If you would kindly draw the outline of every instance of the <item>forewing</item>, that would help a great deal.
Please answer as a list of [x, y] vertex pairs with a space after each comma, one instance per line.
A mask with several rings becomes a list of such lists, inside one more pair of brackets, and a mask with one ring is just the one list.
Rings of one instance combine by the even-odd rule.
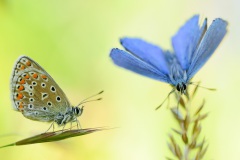
[[130, 70], [134, 72], [151, 78], [162, 81], [168, 83], [170, 83], [170, 81], [167, 75], [161, 72], [153, 66], [152, 65], [147, 63], [139, 58], [128, 52], [118, 49], [112, 49], [110, 55], [115, 64], [126, 69]]
[[225, 35], [227, 31], [227, 22], [219, 18], [214, 20], [206, 32], [198, 46], [198, 47], [195, 52], [193, 58], [192, 56], [192, 61], [187, 72], [188, 80], [190, 80], [198, 71], [207, 61], [211, 56], [222, 40]]
[[162, 49], [155, 45], [149, 43], [141, 39], [137, 38], [122, 38], [120, 41], [124, 48], [132, 54], [134, 55], [143, 61], [153, 66], [158, 69], [158, 70], [164, 74], [169, 74], [169, 69], [166, 60], [165, 61], [164, 51], [162, 51]]
[[206, 30], [207, 24], [207, 20], [205, 19], [201, 28], [199, 25], [199, 15], [195, 15], [183, 25], [172, 39], [172, 44], [177, 58], [183, 70], [187, 70], [189, 66], [193, 55], [192, 55], [196, 49], [202, 36], [203, 36]]
[[28, 57], [22, 55], [17, 61], [14, 67], [13, 72], [11, 83], [11, 98], [13, 102], [13, 108], [18, 111], [22, 112], [24, 116], [30, 119], [41, 121], [52, 121], [55, 115], [62, 112], [66, 111], [67, 108], [70, 107], [70, 103], [64, 93], [61, 89], [48, 73], [39, 65], [34, 61]]

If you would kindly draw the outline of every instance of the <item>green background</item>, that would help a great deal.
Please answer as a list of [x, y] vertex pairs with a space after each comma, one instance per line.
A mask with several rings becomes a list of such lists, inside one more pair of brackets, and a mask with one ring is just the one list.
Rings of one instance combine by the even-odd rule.
[[[214, 18], [221, 17], [229, 22], [228, 33], [213, 56], [194, 78], [193, 81], [201, 81], [204, 86], [217, 88], [216, 93], [203, 89], [199, 90], [195, 104], [200, 105], [204, 98], [206, 101], [205, 112], [210, 112], [209, 116], [203, 123], [203, 134], [210, 145], [205, 159], [224, 160], [228, 159], [235, 160], [240, 159], [239, 149], [240, 145], [240, 117], [239, 86], [240, 78], [239, 74], [240, 44], [240, 2], [236, 0], [210, 0], [206, 1], [200, 0], [150, 0], [146, 1], [132, 0], [108, 0], [104, 1], [94, 0], [23, 0], [19, 1], [9, 0], [0, 0], [0, 7], [0, 122], [0, 146], [46, 131], [50, 124], [32, 121], [25, 118], [19, 113], [14, 111], [11, 105], [9, 84], [13, 65], [20, 55], [27, 55], [36, 61], [52, 76], [65, 92], [73, 105], [77, 104], [83, 99], [101, 90], [105, 90], [102, 101], [89, 103], [85, 105], [84, 113], [79, 119], [83, 128], [107, 126], [118, 128], [57, 142], [0, 149], [0, 159], [21, 160], [31, 159], [40, 160], [44, 159], [121, 160], [158, 160], [170, 155], [167, 145], [168, 135], [176, 125], [169, 111], [166, 106], [157, 111], [154, 110], [171, 90], [169, 85], [126, 71], [114, 65], [108, 56], [112, 47], [122, 48], [119, 43], [119, 38], [126, 36], [139, 37], [159, 45], [165, 49], [171, 49], [171, 38], [186, 21], [195, 14], [201, 14], [201, 20], [207, 16], [210, 24]], [[173, 106], [175, 101], [170, 101]]]

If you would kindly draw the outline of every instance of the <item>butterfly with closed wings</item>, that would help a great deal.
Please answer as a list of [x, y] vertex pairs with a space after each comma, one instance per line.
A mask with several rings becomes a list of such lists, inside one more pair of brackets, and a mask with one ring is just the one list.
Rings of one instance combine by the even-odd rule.
[[[11, 97], [13, 104], [13, 108], [17, 111], [21, 112], [26, 118], [37, 121], [48, 122], [53, 122], [49, 129], [50, 129], [52, 125], [54, 130], [54, 122], [63, 127], [64, 128], [67, 123], [77, 122], [77, 127], [80, 127], [80, 124], [77, 118], [81, 115], [83, 111], [83, 107], [78, 107], [82, 104], [93, 100], [86, 101], [93, 96], [85, 99], [76, 106], [77, 107], [72, 106], [64, 93], [51, 76], [38, 64], [33, 60], [26, 56], [21, 56], [19, 58], [14, 66], [12, 75], [11, 80]], [[102, 94], [102, 91], [95, 95]], [[100, 100], [99, 98], [95, 100]]]

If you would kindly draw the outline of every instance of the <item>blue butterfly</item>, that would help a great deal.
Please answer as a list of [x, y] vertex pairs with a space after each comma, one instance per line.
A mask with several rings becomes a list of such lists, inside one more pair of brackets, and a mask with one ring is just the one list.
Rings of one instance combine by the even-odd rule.
[[169, 51], [164, 51], [159, 47], [155, 45], [138, 38], [124, 38], [120, 39], [121, 44], [127, 51], [122, 50], [115, 48], [111, 50], [110, 56], [116, 65], [127, 69], [142, 75], [173, 85], [175, 87], [171, 93], [176, 90], [182, 94], [182, 93], [186, 94], [187, 87], [190, 83], [191, 78], [195, 75], [211, 56], [222, 40], [225, 35], [227, 31], [227, 22], [219, 18], [215, 19], [207, 30], [207, 21], [206, 17], [201, 27], [199, 24], [199, 15], [195, 15], [184, 24], [179, 30], [176, 35], [172, 37], [173, 53]]

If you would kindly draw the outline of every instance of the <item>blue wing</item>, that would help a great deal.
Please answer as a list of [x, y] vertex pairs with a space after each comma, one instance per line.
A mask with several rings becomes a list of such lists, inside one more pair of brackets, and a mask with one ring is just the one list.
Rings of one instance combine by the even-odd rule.
[[139, 58], [140, 59], [153, 66], [157, 69], [164, 74], [169, 74], [168, 64], [167, 63], [163, 52], [162, 49], [155, 45], [149, 43], [141, 39], [137, 38], [122, 38], [120, 41], [124, 48], [132, 54]]
[[177, 33], [172, 39], [172, 44], [177, 58], [183, 70], [187, 70], [189, 66], [194, 52], [202, 36], [205, 32], [207, 26], [206, 19], [205, 20], [201, 28], [199, 25], [199, 15], [196, 15], [186, 22], [184, 26], [181, 27]]
[[225, 35], [227, 31], [226, 26], [227, 28], [227, 22], [219, 18], [215, 20], [214, 20], [207, 31], [206, 32], [198, 46], [192, 58], [192, 61], [187, 72], [188, 80], [190, 80], [197, 72], [206, 62], [210, 57], [218, 46], [222, 40]]
[[132, 54], [128, 52], [118, 49], [112, 49], [110, 55], [115, 64], [119, 66], [137, 73], [154, 79], [168, 83], [170, 83], [169, 77], [150, 64], [144, 61]]

